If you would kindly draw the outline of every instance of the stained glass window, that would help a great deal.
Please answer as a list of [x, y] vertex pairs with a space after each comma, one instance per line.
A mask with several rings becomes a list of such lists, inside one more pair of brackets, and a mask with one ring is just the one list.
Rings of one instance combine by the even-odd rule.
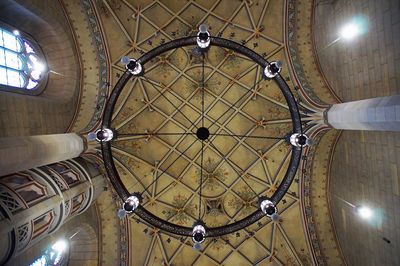
[[45, 252], [37, 259], [32, 263], [31, 262], [30, 266], [45, 266], [56, 265], [54, 266], [67, 265], [68, 263], [68, 254], [69, 250], [68, 243], [67, 241], [62, 239], [54, 243], [52, 246], [45, 250]]
[[45, 74], [46, 65], [37, 53], [29, 41], [21, 37], [18, 31], [10, 32], [0, 27], [0, 85], [3, 85], [30, 90], [36, 89], [43, 78]]

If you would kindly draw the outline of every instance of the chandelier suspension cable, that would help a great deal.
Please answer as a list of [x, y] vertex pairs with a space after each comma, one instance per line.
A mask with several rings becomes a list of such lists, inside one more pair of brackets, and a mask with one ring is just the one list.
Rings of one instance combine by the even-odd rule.
[[202, 78], [201, 82], [202, 88], [202, 127], [204, 127], [204, 120], [205, 116], [204, 112], [205, 98], [205, 86], [204, 81], [205, 83], [204, 68], [204, 64], [205, 56], [203, 51], [202, 54]]
[[[203, 171], [204, 151], [204, 141], [202, 138], [201, 143], [202, 147], [201, 148], [201, 160], [200, 179], [199, 198], [199, 211], [198, 218], [200, 221], [201, 211], [202, 196], [203, 176]], [[202, 93], [202, 102], [201, 100], [202, 108], [202, 126], [204, 129], [204, 120], [205, 116], [204, 111], [205, 99], [204, 101], [205, 88], [204, 79], [205, 81], [204, 72], [204, 65], [205, 55], [203, 51], [202, 54], [202, 77], [201, 81]]]
[[[217, 151], [224, 161], [226, 161], [233, 169], [238, 175], [239, 177], [242, 176], [236, 169], [237, 166], [240, 170], [240, 171], [245, 172], [241, 168], [229, 160], [225, 158], [225, 157], [214, 144], [210, 141], [209, 144], [211, 146]], [[245, 179], [244, 175], [242, 179], [244, 181], [246, 185], [250, 188], [255, 195], [256, 196], [258, 195], [256, 191], [249, 185]]]
[[178, 107], [173, 104], [171, 100], [166, 97], [157, 87], [162, 88], [162, 87], [157, 84], [155, 84], [152, 82], [146, 77], [144, 77], [145, 82], [146, 81], [154, 87], [157, 91], [162, 96], [181, 114], [182, 114], [185, 119], [190, 122], [192, 126], [194, 126], [197, 130], [197, 127]]
[[176, 162], [180, 157], [181, 156], [188, 150], [196, 143], [197, 139], [195, 139], [184, 151], [180, 152], [180, 153], [174, 161], [155, 178], [144, 190], [141, 194], [143, 194], [146, 190], [149, 194], [148, 188], [155, 183], [158, 179], [159, 178]]
[[235, 137], [244, 138], [242, 137], [251, 138], [267, 139], [278, 140], [285, 139], [285, 137], [280, 137], [262, 136], [256, 136], [238, 135], [234, 134], [218, 133], [212, 134], [214, 133], [210, 133], [210, 136], [222, 136]]
[[200, 221], [201, 211], [201, 203], [202, 195], [203, 177], [203, 162], [204, 154], [203, 156], [204, 150], [204, 140], [201, 140], [202, 147], [201, 150], [201, 161], [200, 176], [200, 180], [199, 197], [199, 211], [198, 218]]
[[168, 133], [170, 132], [164, 133], [157, 133], [146, 132], [142, 133], [128, 133], [118, 134], [119, 137], [126, 137], [141, 136], [145, 137], [152, 136], [177, 136], [190, 135], [194, 135], [195, 133], [188, 132], [178, 133]]

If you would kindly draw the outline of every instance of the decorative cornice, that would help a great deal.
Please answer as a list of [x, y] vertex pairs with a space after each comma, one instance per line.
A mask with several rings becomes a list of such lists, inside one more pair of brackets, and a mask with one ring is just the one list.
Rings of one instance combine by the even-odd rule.
[[75, 50], [77, 53], [76, 57], [79, 64], [79, 71], [78, 76], [79, 86], [78, 84], [79, 92], [78, 97], [73, 117], [66, 131], [67, 132], [73, 132], [72, 129], [78, 116], [82, 98], [83, 90], [83, 67], [82, 60], [81, 56], [79, 52], [79, 45], [77, 39], [77, 35], [74, 29], [74, 27], [70, 17], [68, 14], [68, 11], [63, 0], [58, 0], [67, 21], [71, 34], [72, 40], [73, 38], [73, 43]]
[[93, 129], [100, 124], [102, 115], [105, 105], [108, 93], [108, 89], [110, 84], [109, 79], [110, 79], [109, 66], [108, 55], [106, 49], [106, 42], [101, 31], [101, 27], [94, 5], [91, 0], [81, 0], [81, 3], [86, 15], [94, 46], [95, 46], [99, 67], [99, 82], [97, 98], [95, 109], [91, 119], [89, 123], [80, 132], [88, 132]]
[[301, 179], [302, 193], [302, 206], [308, 240], [311, 248], [311, 252], [313, 256], [314, 263], [320, 265], [340, 265], [345, 263], [337, 241], [329, 211], [327, 192], [327, 184], [329, 177], [329, 162], [328, 157], [331, 158], [334, 150], [334, 144], [338, 136], [337, 131], [326, 131], [328, 127], [321, 127], [310, 134], [314, 140], [314, 144], [307, 149], [304, 154], [300, 173], [302, 177]]
[[300, 181], [301, 179], [302, 203], [302, 207], [306, 230], [308, 242], [310, 246], [314, 264], [321, 265], [325, 265], [326, 264], [321, 254], [321, 249], [317, 234], [316, 226], [313, 218], [313, 214], [311, 205], [310, 196], [311, 171], [312, 167], [311, 165], [315, 155], [315, 150], [318, 145], [323, 134], [321, 134], [313, 137], [314, 144], [306, 148], [303, 155], [303, 159], [299, 173], [301, 176]]
[[313, 46], [312, 29], [312, 17], [313, 1], [311, 0], [302, 2], [294, 0], [288, 0], [286, 3], [286, 34], [285, 39], [287, 52], [292, 71], [296, 81], [299, 86], [299, 91], [304, 101], [314, 108], [323, 109], [328, 106], [327, 100], [330, 103], [335, 103], [338, 101], [330, 89], [320, 70], [320, 68], [316, 59], [315, 50]]
[[316, 3], [316, 0], [310, 0], [312, 1], [312, 5], [311, 12], [312, 10], [311, 17], [311, 25], [310, 25], [312, 37], [311, 39], [312, 43], [313, 52], [315, 56], [315, 63], [322, 78], [326, 86], [329, 90], [333, 97], [335, 98], [336, 102], [342, 102], [342, 101], [333, 89], [325, 75], [320, 63], [319, 57], [315, 41], [316, 36], [318, 36], [314, 33], [315, 17], [315, 10], [318, 5], [318, 3]]
[[338, 143], [343, 132], [341, 129], [337, 134], [332, 145], [331, 151], [329, 159], [327, 174], [326, 188], [327, 202], [328, 211], [330, 216], [330, 220], [332, 225], [333, 232], [335, 237], [335, 241], [340, 253], [340, 255], [343, 261], [343, 263], [347, 265], [347, 262], [344, 256], [343, 251], [339, 242], [339, 241], [334, 221], [332, 216], [331, 199], [331, 194], [329, 193], [330, 189], [331, 173], [332, 162], [333, 163], [334, 152]]

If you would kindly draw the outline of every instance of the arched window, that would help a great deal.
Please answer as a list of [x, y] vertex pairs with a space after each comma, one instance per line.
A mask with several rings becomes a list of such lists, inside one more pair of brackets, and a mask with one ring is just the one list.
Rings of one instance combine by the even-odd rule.
[[70, 248], [70, 242], [64, 239], [60, 239], [51, 246], [45, 250], [43, 254], [31, 264], [29, 265], [32, 266], [36, 266], [57, 265], [68, 265], [69, 256]]
[[14, 92], [33, 91], [39, 89], [40, 86], [47, 77], [47, 73], [46, 71], [47, 67], [43, 56], [38, 46], [27, 36], [25, 36], [16, 30], [11, 32], [4, 27], [0, 27], [0, 83], [1, 89]]

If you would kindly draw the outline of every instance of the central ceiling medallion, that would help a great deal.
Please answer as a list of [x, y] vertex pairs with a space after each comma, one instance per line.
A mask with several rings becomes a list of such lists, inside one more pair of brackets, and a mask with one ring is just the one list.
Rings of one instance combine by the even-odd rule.
[[207, 140], [210, 135], [209, 129], [204, 127], [201, 127], [197, 129], [196, 136], [197, 136], [199, 140]]

